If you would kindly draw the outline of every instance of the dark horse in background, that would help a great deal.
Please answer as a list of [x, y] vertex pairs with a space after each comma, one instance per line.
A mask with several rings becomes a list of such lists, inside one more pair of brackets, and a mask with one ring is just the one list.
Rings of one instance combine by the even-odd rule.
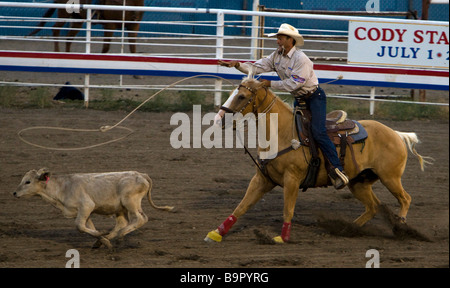
[[[105, 29], [104, 36], [105, 38], [103, 46], [102, 53], [106, 53], [109, 51], [111, 38], [113, 35], [113, 30], [118, 30], [122, 28], [122, 23], [118, 22], [107, 22], [108, 20], [119, 21], [123, 19], [123, 11], [101, 10], [97, 10], [96, 13], [97, 13], [96, 17], [100, 20]], [[128, 32], [130, 47], [130, 52], [135, 54], [136, 50], [135, 44], [140, 22], [143, 17], [143, 11], [125, 11], [125, 21], [131, 21], [124, 24]], [[100, 5], [124, 5], [124, 1], [126, 6], [144, 6], [144, 0], [102, 0], [98, 0]], [[58, 9], [58, 19], [86, 19], [87, 10], [80, 9], [79, 13], [70, 13], [64, 9]], [[67, 36], [68, 40], [66, 43], [66, 52], [70, 52], [71, 46], [71, 41], [78, 33], [84, 22], [80, 22], [71, 22], [69, 31]], [[65, 24], [65, 21], [57, 21], [53, 26], [53, 37], [59, 37], [61, 29]], [[57, 8], [51, 8], [46, 11], [43, 17], [50, 18]], [[92, 0], [80, 0], [80, 4], [97, 4]], [[54, 51], [59, 53], [59, 42], [54, 42]], [[68, 0], [54, 0], [54, 3], [59, 4], [66, 4]], [[43, 28], [38, 28], [29, 34], [29, 37], [36, 34]], [[47, 21], [42, 21], [39, 25], [39, 27], [43, 27]]]

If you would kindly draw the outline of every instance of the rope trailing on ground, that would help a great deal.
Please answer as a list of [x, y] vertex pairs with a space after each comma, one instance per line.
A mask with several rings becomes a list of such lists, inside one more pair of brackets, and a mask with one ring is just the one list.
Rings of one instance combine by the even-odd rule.
[[[43, 149], [59, 151], [73, 151], [84, 150], [93, 148], [113, 143], [121, 140], [126, 138], [135, 132], [133, 130], [126, 127], [118, 126], [123, 122], [149, 101], [158, 95], [162, 92], [182, 82], [196, 78], [203, 77], [211, 77], [227, 81], [229, 83], [233, 86], [237, 86], [227, 79], [216, 75], [202, 74], [184, 78], [173, 83], [168, 86], [163, 88], [149, 97], [143, 102], [134, 109], [127, 115], [121, 120], [115, 124], [111, 126], [102, 126], [98, 129], [84, 129], [66, 128], [60, 127], [42, 126], [30, 127], [20, 130], [17, 134], [20, 140], [25, 143], [32, 146]], [[24, 132], [32, 130], [56, 130], [60, 131], [81, 132], [102, 132], [104, 133], [111, 130], [115, 128], [125, 130], [130, 132], [124, 136], [117, 138], [104, 142], [92, 145], [82, 147], [74, 148], [60, 148], [52, 147], [36, 144], [24, 139], [22, 135]]]

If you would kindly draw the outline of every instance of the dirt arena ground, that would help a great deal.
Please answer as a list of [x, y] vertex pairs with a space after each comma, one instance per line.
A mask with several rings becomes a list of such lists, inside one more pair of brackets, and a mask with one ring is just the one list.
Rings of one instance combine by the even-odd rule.
[[[270, 245], [265, 238], [279, 235], [281, 230], [283, 198], [280, 187], [267, 194], [258, 204], [236, 223], [222, 243], [205, 243], [203, 239], [209, 231], [216, 228], [233, 210], [240, 201], [255, 170], [250, 158], [240, 149], [173, 149], [170, 144], [170, 135], [176, 127], [169, 124], [172, 113], [136, 113], [123, 124], [136, 132], [124, 140], [97, 148], [79, 151], [54, 151], [37, 148], [23, 143], [16, 134], [20, 129], [35, 126], [51, 126], [92, 129], [114, 124], [125, 116], [126, 112], [104, 112], [85, 109], [0, 109], [0, 174], [0, 267], [66, 267], [66, 253], [70, 248], [80, 251], [80, 267], [236, 268], [295, 267], [299, 268], [342, 267], [363, 268], [371, 258], [365, 256], [368, 249], [376, 249], [380, 256], [380, 267], [449, 267], [449, 121], [414, 121], [404, 122], [380, 121], [396, 130], [416, 132], [422, 141], [417, 148], [420, 153], [437, 159], [434, 164], [421, 171], [417, 159], [410, 153], [402, 183], [413, 199], [407, 223], [413, 232], [398, 238], [392, 231], [392, 226], [379, 214], [361, 230], [353, 231], [349, 223], [363, 212], [363, 207], [351, 194], [347, 188], [337, 191], [332, 188], [311, 189], [299, 194], [292, 230], [291, 243], [282, 245]], [[153, 210], [144, 198], [143, 209], [149, 218], [149, 222], [120, 241], [113, 242], [114, 249], [90, 249], [95, 239], [76, 230], [73, 219], [65, 219], [61, 212], [40, 198], [16, 199], [12, 194], [26, 171], [47, 166], [54, 174], [132, 170], [148, 173], [154, 181], [153, 200], [160, 205], [171, 205], [177, 207], [174, 213]], [[25, 132], [27, 139], [39, 144], [63, 147], [77, 147], [98, 143], [124, 132], [96, 133], [78, 133], [44, 130]], [[378, 182], [373, 189], [387, 207], [397, 212], [396, 199]], [[95, 215], [92, 220], [98, 229], [105, 230], [113, 226], [113, 219]]]
[[[285, 268], [289, 267], [302, 268], [341, 267], [364, 268], [371, 257], [366, 257], [366, 252], [371, 249], [379, 251], [381, 268], [449, 267], [449, 121], [410, 121], [406, 122], [380, 121], [396, 130], [417, 133], [422, 142], [417, 147], [420, 154], [436, 158], [435, 164], [421, 171], [417, 159], [410, 153], [403, 181], [404, 188], [412, 195], [412, 203], [408, 217], [409, 233], [398, 238], [392, 231], [392, 225], [379, 214], [363, 228], [357, 231], [349, 224], [365, 210], [347, 188], [337, 191], [332, 188], [311, 189], [299, 194], [292, 226], [291, 244], [271, 245], [266, 238], [280, 235], [282, 223], [283, 196], [281, 188], [277, 188], [268, 194], [237, 222], [222, 243], [204, 243], [204, 237], [230, 215], [243, 196], [256, 167], [242, 149], [173, 149], [170, 144], [170, 135], [176, 127], [170, 125], [171, 113], [149, 113], [137, 112], [123, 124], [137, 132], [122, 141], [92, 149], [77, 151], [54, 151], [37, 148], [21, 142], [16, 133], [23, 128], [38, 126], [96, 129], [104, 125], [113, 125], [126, 116], [125, 112], [105, 112], [86, 109], [69, 109], [63, 106], [52, 109], [14, 109], [0, 108], [0, 256], [0, 267], [65, 267], [67, 262], [66, 251], [76, 248], [80, 255], [80, 267], [215, 268]], [[149, 222], [120, 241], [113, 242], [114, 249], [90, 249], [95, 239], [76, 230], [73, 219], [65, 219], [60, 211], [38, 198], [16, 199], [12, 194], [26, 171], [47, 167], [55, 174], [61, 174], [133, 170], [148, 173], [154, 182], [153, 199], [157, 204], [176, 206], [174, 213], [153, 210], [144, 198], [143, 209], [149, 218]], [[25, 132], [26, 139], [42, 145], [65, 147], [78, 147], [100, 143], [124, 132], [92, 133], [78, 133], [44, 130]], [[39, 75], [50, 83], [64, 83], [68, 76], [25, 73], [1, 72], [0, 80], [7, 81], [40, 82]], [[394, 197], [378, 182], [373, 189], [387, 207], [397, 212], [398, 205]], [[108, 230], [115, 224], [112, 218], [94, 215], [93, 222], [99, 230]], [[145, 80], [145, 84], [170, 84], [172, 79], [161, 81], [160, 77]], [[352, 87], [353, 93], [368, 93], [368, 87]], [[3, 43], [0, 47], [11, 49], [22, 44]], [[78, 74], [71, 84], [83, 84], [83, 77]], [[93, 75], [90, 83], [103, 84], [109, 81], [96, 81], [99, 76]], [[125, 83], [130, 84], [143, 82], [128, 77]], [[339, 92], [330, 84], [329, 93]]]

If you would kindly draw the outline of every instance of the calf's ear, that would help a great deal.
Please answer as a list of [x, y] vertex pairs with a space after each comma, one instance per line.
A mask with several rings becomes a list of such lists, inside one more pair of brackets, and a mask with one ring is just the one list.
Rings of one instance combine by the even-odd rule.
[[41, 168], [37, 173], [37, 177], [39, 181], [46, 181], [49, 176], [50, 178], [51, 172], [46, 168]]

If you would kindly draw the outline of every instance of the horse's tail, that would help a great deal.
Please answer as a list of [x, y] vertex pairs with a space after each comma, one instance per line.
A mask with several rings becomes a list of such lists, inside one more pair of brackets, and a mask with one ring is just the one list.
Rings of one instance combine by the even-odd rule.
[[[418, 158], [420, 165], [422, 171], [424, 171], [424, 164], [434, 164], [430, 161], [434, 161], [435, 160], [431, 157], [423, 156], [418, 153], [415, 148], [415, 145], [420, 142], [416, 133], [407, 133], [403, 132], [395, 131], [401, 138], [412, 153]], [[431, 160], [429, 161], [427, 159]]]
[[[55, 12], [56, 8], [51, 8], [47, 10], [43, 17], [46, 18], [50, 18], [53, 14]], [[43, 29], [41, 28], [37, 28], [29, 34], [28, 35], [28, 36], [32, 36], [36, 34]], [[45, 25], [47, 21], [41, 21], [38, 26], [41, 27], [45, 26]]]

